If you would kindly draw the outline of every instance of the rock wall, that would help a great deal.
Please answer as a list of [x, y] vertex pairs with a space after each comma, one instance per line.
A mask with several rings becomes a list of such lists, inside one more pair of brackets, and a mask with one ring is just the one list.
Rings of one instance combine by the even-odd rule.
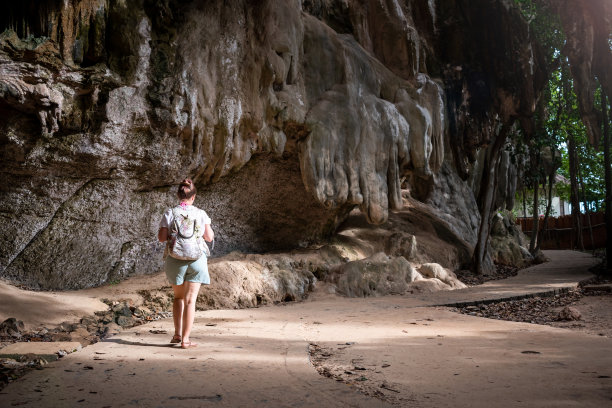
[[[0, 21], [0, 171], [5, 182], [0, 185], [0, 277], [38, 289], [84, 288], [132, 275], [157, 272], [161, 265], [161, 246], [154, 239], [162, 210], [175, 202], [173, 185], [186, 176], [194, 178], [199, 189], [196, 204], [210, 212], [217, 235], [216, 255], [236, 250], [261, 252], [307, 246], [333, 234], [352, 209], [358, 207], [371, 224], [385, 224], [391, 211], [403, 208], [402, 190], [426, 205], [442, 220], [460, 254], [452, 264], [461, 264], [476, 244], [480, 217], [478, 198], [482, 175], [492, 164], [477, 157], [493, 143], [502, 123], [531, 114], [541, 78], [539, 54], [519, 13], [505, 0], [383, 0], [267, 0], [263, 1], [137, 0], [50, 0], [6, 5]], [[512, 188], [504, 184], [504, 193], [512, 196]]]

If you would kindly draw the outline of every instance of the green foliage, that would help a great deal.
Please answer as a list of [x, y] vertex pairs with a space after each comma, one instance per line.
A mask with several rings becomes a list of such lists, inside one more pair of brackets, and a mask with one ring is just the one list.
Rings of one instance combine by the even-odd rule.
[[[564, 141], [572, 138], [576, 144], [579, 166], [580, 177], [578, 181], [584, 184], [580, 186], [584, 191], [586, 197], [580, 197], [581, 201], [585, 200], [592, 209], [600, 209], [605, 197], [604, 170], [603, 143], [599, 150], [589, 144], [585, 127], [579, 115], [577, 98], [574, 92], [569, 73], [560, 69], [552, 73], [550, 82], [554, 84], [556, 91], [553, 95], [553, 101], [564, 108], [557, 111], [557, 116], [556, 120], [559, 124], [559, 131], [564, 138], [559, 145], [561, 152], [561, 166], [558, 173], [569, 180], [570, 176], [569, 167], [569, 161], [567, 145]], [[570, 193], [569, 185], [558, 187], [558, 191], [562, 199], [569, 201]], [[565, 79], [570, 84], [562, 84]]]
[[[561, 165], [559, 146], [563, 142], [563, 137], [560, 131], [560, 119], [557, 113], [558, 107], [557, 102], [558, 84], [551, 80], [547, 84], [539, 101], [538, 107], [534, 117], [534, 128], [532, 134], [528, 134], [522, 129], [517, 132], [512, 141], [515, 154], [523, 157], [524, 165], [521, 172], [522, 178], [519, 184], [532, 188], [536, 183], [541, 184]], [[558, 15], [550, 11], [540, 2], [533, 0], [513, 0], [528, 23], [532, 34], [540, 46], [540, 51], [544, 56], [545, 72], [553, 73], [559, 70], [561, 50], [565, 42], [565, 38]]]
[[[593, 210], [599, 210], [603, 208], [603, 203], [605, 196], [604, 167], [603, 150], [595, 150], [586, 140], [583, 133], [578, 135], [584, 138], [577, 145], [579, 161], [580, 161], [580, 170], [585, 193], [585, 198], [589, 205]], [[564, 144], [561, 151], [562, 155], [562, 165], [558, 173], [569, 179], [569, 162], [567, 148]], [[569, 184], [557, 187], [558, 195], [564, 200], [569, 201], [570, 193], [570, 189]]]
[[[587, 202], [591, 208], [601, 209], [605, 195], [603, 145], [597, 149], [589, 145], [586, 134], [586, 130], [579, 113], [578, 103], [566, 58], [562, 53], [565, 39], [558, 16], [546, 8], [545, 2], [534, 0], [513, 0], [529, 24], [532, 32], [540, 44], [546, 60], [546, 68], [550, 74], [549, 81], [541, 99], [539, 108], [535, 115], [535, 130], [533, 135], [526, 136], [522, 130], [514, 140], [513, 145], [518, 146], [517, 153], [527, 145], [528, 151], [521, 153], [529, 159], [524, 169], [522, 184], [532, 190], [534, 182], [543, 183], [547, 167], [545, 149], [556, 153], [549, 164], [558, 169], [558, 173], [570, 180], [567, 142], [571, 137], [577, 147], [580, 177], [582, 181]], [[558, 196], [566, 201], [570, 199], [570, 184], [558, 183], [555, 187]], [[595, 95], [595, 106], [601, 108], [600, 88]], [[584, 200], [580, 190], [580, 201]]]
[[532, 33], [541, 46], [541, 51], [544, 53], [548, 71], [552, 70], [557, 61], [560, 56], [560, 52], [565, 42], [565, 36], [563, 32], [559, 16], [555, 13], [550, 11], [545, 5], [538, 1], [532, 0], [514, 0], [515, 5], [517, 6], [528, 23]]
[[[526, 207], [527, 217], [531, 217], [533, 212], [533, 189], [526, 189], [524, 190], [520, 189], [515, 194], [516, 203], [512, 211], [512, 213], [515, 218], [524, 217], [523, 199], [527, 203]], [[547, 191], [547, 187], [540, 185], [541, 193], [538, 198], [538, 215], [542, 216], [545, 213], [548, 202]], [[553, 196], [560, 196], [555, 189], [563, 184], [557, 184], [553, 190]]]

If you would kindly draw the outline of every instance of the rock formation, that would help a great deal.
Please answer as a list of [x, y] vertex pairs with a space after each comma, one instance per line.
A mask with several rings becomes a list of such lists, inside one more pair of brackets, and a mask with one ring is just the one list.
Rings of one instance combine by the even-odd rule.
[[[531, 117], [543, 79], [539, 52], [519, 12], [506, 0], [367, 0], [277, 0], [224, 2], [192, 0], [44, 0], [7, 4], [0, 20], [0, 157], [3, 182], [0, 188], [0, 277], [34, 288], [57, 289], [89, 287], [132, 275], [158, 272], [163, 247], [154, 240], [162, 210], [174, 202], [175, 184], [187, 175], [193, 177], [200, 191], [195, 204], [208, 210], [217, 234], [216, 255], [232, 251], [257, 252], [305, 247], [332, 235], [355, 207], [371, 225], [388, 225], [393, 211], [409, 211], [398, 216], [405, 224], [417, 212], [434, 228], [437, 239], [455, 249], [451, 260], [423, 259], [453, 268], [467, 265], [476, 251], [484, 265], [491, 266], [488, 236], [492, 205], [511, 203], [514, 190], [511, 164], [499, 153], [513, 121]], [[397, 234], [387, 250], [409, 259], [415, 232]]]

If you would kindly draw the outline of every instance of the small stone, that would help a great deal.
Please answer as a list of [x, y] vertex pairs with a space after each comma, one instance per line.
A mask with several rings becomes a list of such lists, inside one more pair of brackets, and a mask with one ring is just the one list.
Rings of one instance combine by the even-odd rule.
[[581, 318], [581, 314], [576, 308], [569, 306], [565, 306], [559, 313], [556, 320], [571, 321], [580, 320]]
[[131, 316], [129, 317], [121, 315], [117, 317], [117, 324], [122, 327], [130, 327], [135, 325], [135, 321], [134, 320]]
[[114, 321], [114, 314], [111, 312], [106, 312], [105, 314], [101, 315], [101, 322], [104, 324], [106, 324]]
[[144, 306], [139, 306], [135, 308], [133, 312], [135, 316], [141, 317], [145, 317], [150, 315], [152, 313], [150, 309]]
[[21, 338], [22, 334], [21, 332], [25, 329], [25, 325], [24, 325], [23, 321], [18, 320], [15, 318], [9, 318], [0, 324], [0, 335], [3, 336], [13, 337], [17, 338]]
[[130, 307], [125, 303], [121, 303], [112, 307], [112, 311], [117, 315], [120, 316], [131, 317], [132, 315], [132, 311]]
[[77, 329], [79, 325], [74, 323], [68, 322], [67, 321], [59, 324], [55, 330], [57, 332], [69, 332], [73, 331]]
[[92, 326], [97, 325], [97, 320], [95, 317], [91, 316], [84, 316], [80, 321], [81, 325], [86, 327], [88, 326]]

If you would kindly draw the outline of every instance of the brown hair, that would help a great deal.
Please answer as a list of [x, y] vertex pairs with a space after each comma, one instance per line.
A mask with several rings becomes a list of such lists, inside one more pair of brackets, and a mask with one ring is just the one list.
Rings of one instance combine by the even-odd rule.
[[178, 190], [177, 195], [179, 199], [189, 199], [195, 195], [196, 193], [196, 188], [192, 180], [188, 178], [186, 178], [180, 182]]

